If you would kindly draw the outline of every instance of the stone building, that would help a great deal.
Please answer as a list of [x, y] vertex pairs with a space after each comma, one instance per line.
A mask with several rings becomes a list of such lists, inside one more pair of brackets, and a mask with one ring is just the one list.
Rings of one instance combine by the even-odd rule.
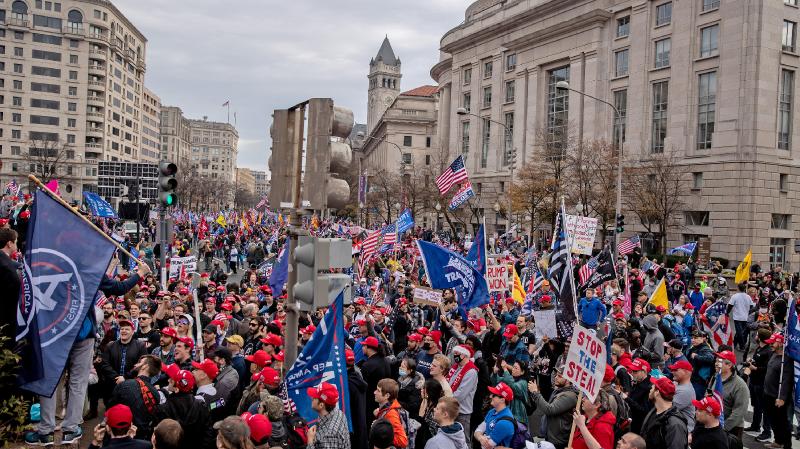
[[182, 111], [179, 107], [171, 106], [162, 106], [161, 111], [160, 129], [161, 141], [161, 158], [169, 161], [173, 161], [181, 165], [188, 165], [189, 155], [191, 148], [191, 130], [189, 120], [185, 118]]
[[251, 170], [255, 181], [255, 192], [258, 198], [261, 198], [268, 195], [270, 185], [268, 173], [264, 171]]
[[158, 163], [161, 158], [161, 141], [160, 134], [161, 112], [161, 103], [160, 98], [151, 91], [145, 87], [142, 102], [142, 122], [140, 138], [141, 146], [141, 157], [139, 162], [152, 163]]
[[256, 180], [253, 171], [247, 168], [242, 168], [236, 167], [236, 179], [235, 181], [237, 189], [241, 189], [252, 195], [256, 195]]
[[387, 36], [384, 40], [377, 54], [370, 62], [368, 100], [368, 117], [367, 128], [370, 132], [377, 123], [385, 110], [389, 107], [400, 92], [401, 75], [401, 64], [400, 59], [396, 57]]
[[[792, 250], [796, 236], [792, 216], [798, 204], [799, 159], [793, 152], [799, 129], [794, 128], [797, 99], [795, 93], [800, 56], [797, 47], [797, 26], [800, 15], [796, 0], [773, 1], [717, 0], [477, 0], [467, 8], [464, 21], [441, 37], [441, 59], [430, 71], [440, 88], [439, 131], [441, 146], [453, 156], [464, 152], [473, 185], [481, 185], [483, 208], [488, 211], [510, 182], [510, 167], [506, 155], [509, 146], [518, 149], [517, 168], [526, 162], [539, 142], [537, 131], [557, 132], [559, 127], [570, 126], [582, 140], [603, 139], [622, 145], [626, 163], [634, 164], [660, 152], [673, 152], [679, 158], [688, 188], [684, 199], [686, 210], [667, 235], [669, 247], [706, 236], [711, 240], [711, 255], [737, 261], [752, 247], [754, 261], [798, 270], [800, 259]], [[616, 121], [611, 107], [576, 93], [555, 88], [558, 81], [567, 81], [571, 87], [614, 104], [621, 113]], [[628, 211], [625, 237], [645, 231]], [[486, 121], [482, 117], [506, 123], [511, 135]], [[455, 114], [463, 106], [481, 118]]]

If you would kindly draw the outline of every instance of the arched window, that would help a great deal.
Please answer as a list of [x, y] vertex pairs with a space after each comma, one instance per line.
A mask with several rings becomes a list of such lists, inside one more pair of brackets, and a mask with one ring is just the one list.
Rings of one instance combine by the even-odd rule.
[[22, 1], [18, 0], [13, 2], [11, 10], [12, 14], [11, 15], [13, 19], [22, 20], [26, 20], [27, 18], [28, 6]]
[[81, 12], [77, 10], [70, 10], [68, 14], [68, 22], [73, 23], [82, 23], [83, 21], [83, 17]]

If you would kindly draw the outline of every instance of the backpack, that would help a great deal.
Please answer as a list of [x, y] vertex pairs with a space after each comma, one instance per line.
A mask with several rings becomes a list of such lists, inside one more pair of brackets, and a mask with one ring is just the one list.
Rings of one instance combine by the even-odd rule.
[[613, 396], [617, 405], [617, 409], [613, 411], [616, 418], [614, 425], [614, 430], [615, 440], [621, 437], [625, 433], [627, 432], [631, 422], [630, 415], [630, 407], [628, 404], [615, 389], [611, 388], [610, 390], [606, 390], [609, 395]]
[[411, 419], [408, 413], [405, 409], [401, 408], [397, 411], [399, 412], [400, 420], [406, 434], [408, 442], [406, 449], [414, 449], [414, 445], [417, 431], [422, 425], [415, 420]]
[[284, 416], [283, 420], [288, 436], [287, 447], [290, 449], [305, 449], [308, 444], [308, 439], [307, 435], [308, 431], [308, 424], [303, 418], [296, 414], [291, 414], [293, 415]]
[[531, 436], [527, 427], [512, 417], [505, 416], [498, 419], [498, 420], [506, 420], [511, 422], [514, 426], [514, 433], [508, 448], [512, 449], [526, 449], [526, 441], [532, 441]]

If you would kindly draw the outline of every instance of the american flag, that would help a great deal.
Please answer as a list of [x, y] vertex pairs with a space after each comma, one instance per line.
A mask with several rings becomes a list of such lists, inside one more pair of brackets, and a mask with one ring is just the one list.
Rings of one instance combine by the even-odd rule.
[[585, 264], [579, 269], [579, 281], [581, 285], [585, 284], [590, 277], [596, 270], [599, 265], [598, 257], [593, 257]]
[[528, 285], [527, 293], [532, 293], [538, 291], [541, 286], [543, 281], [545, 280], [539, 270], [535, 265], [530, 268], [532, 272], [530, 276], [530, 281]]
[[18, 195], [19, 189], [19, 187], [15, 180], [12, 179], [7, 183], [6, 188], [6, 192], [12, 195]]
[[359, 262], [359, 276], [364, 276], [365, 268], [369, 260], [377, 251], [378, 245], [381, 235], [381, 230], [376, 230], [371, 232], [363, 242], [361, 248], [361, 256]]
[[453, 186], [463, 181], [468, 179], [468, 177], [462, 155], [457, 157], [443, 173], [436, 178], [436, 183], [441, 195], [445, 195]]
[[640, 238], [637, 234], [619, 244], [618, 251], [619, 255], [626, 255], [632, 253], [634, 249], [641, 246]]
[[726, 313], [727, 307], [725, 301], [719, 300], [706, 309], [705, 313], [700, 316], [700, 320], [702, 324], [703, 331], [711, 335], [711, 346], [716, 351], [720, 344], [732, 345], [733, 341], [733, 337], [732, 326]]
[[662, 270], [662, 266], [652, 261], [647, 261], [642, 265], [641, 272], [645, 272], [652, 269], [654, 273], [656, 275], [661, 268]]
[[713, 392], [712, 396], [718, 401], [720, 405], [721, 411], [719, 418], [720, 426], [723, 427], [724, 425], [724, 406], [723, 401], [724, 397], [723, 384], [721, 374], [718, 370], [715, 377]]

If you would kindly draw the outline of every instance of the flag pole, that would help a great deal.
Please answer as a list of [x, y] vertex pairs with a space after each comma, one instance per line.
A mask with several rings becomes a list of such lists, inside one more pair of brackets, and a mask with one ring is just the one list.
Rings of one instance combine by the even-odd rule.
[[132, 259], [136, 261], [137, 264], [143, 264], [145, 263], [136, 257], [123, 247], [115, 240], [105, 233], [87, 218], [77, 212], [67, 203], [43, 184], [34, 174], [29, 174], [28, 179], [33, 182], [47, 194], [62, 205], [68, 210], [84, 221], [86, 223], [115, 246], [120, 251], [127, 255]]
[[573, 297], [573, 307], [576, 318], [579, 318], [578, 315], [577, 305], [578, 301], [575, 284], [574, 275], [574, 270], [572, 262], [572, 254], [571, 250], [572, 246], [572, 239], [567, 225], [564, 198], [562, 195], [561, 208], [561, 216], [562, 224], [567, 240], [567, 266]]

